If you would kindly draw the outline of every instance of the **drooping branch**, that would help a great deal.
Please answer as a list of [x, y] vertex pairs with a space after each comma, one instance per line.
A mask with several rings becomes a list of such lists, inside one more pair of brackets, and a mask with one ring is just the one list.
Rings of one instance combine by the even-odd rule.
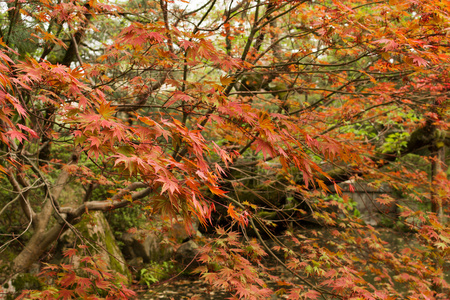
[[[288, 272], [292, 274], [296, 278], [311, 288], [317, 291], [326, 299], [326, 295], [330, 295], [339, 299], [343, 299], [342, 297], [327, 290], [313, 283], [309, 280], [302, 276], [291, 268], [277, 256], [267, 244], [264, 240], [260, 234], [257, 226], [254, 221], [255, 219], [259, 223], [258, 225], [265, 227], [265, 224], [259, 220], [258, 216], [249, 216], [248, 219], [255, 234], [259, 241], [270, 255], [273, 258]], [[226, 195], [225, 198], [240, 208], [244, 210], [247, 208], [240, 203], [240, 202]]]

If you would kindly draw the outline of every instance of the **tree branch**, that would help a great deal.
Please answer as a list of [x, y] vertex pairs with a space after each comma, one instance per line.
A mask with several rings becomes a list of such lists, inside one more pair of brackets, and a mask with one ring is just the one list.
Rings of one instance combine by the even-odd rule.
[[[124, 207], [128, 205], [132, 202], [143, 198], [149, 195], [153, 190], [151, 187], [144, 183], [137, 182], [131, 184], [127, 187], [115, 195], [111, 200], [101, 201], [94, 201], [86, 202], [76, 208], [67, 207], [63, 207], [59, 210], [63, 216], [66, 215], [69, 222], [80, 217], [82, 215], [87, 211], [108, 211], [119, 208]], [[135, 190], [139, 188], [144, 188], [146, 189], [133, 193], [131, 196], [131, 200], [123, 200], [123, 197], [130, 192]]]

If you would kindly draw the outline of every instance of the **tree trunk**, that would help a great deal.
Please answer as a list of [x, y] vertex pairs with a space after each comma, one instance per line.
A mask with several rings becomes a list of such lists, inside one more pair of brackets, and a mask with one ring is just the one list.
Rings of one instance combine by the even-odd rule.
[[18, 256], [14, 259], [13, 272], [15, 273], [22, 272], [26, 272], [30, 267], [34, 263], [38, 261], [52, 243], [56, 241], [59, 237], [68, 227], [57, 224], [50, 229], [46, 232], [36, 232], [32, 237], [25, 247]]
[[[432, 167], [432, 174], [431, 181], [432, 185], [437, 179], [437, 175], [444, 171], [445, 161], [445, 146], [441, 146], [443, 147], [438, 148], [433, 158]], [[436, 213], [440, 222], [444, 222], [444, 214], [443, 210], [442, 199], [436, 195], [433, 185], [431, 188], [432, 189], [431, 194], [432, 211]]]

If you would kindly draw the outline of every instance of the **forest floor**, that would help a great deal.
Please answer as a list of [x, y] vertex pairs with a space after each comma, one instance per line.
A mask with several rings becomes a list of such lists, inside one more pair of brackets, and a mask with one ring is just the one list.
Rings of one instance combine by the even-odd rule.
[[180, 279], [172, 280], [156, 286], [153, 286], [141, 294], [141, 299], [152, 300], [157, 300], [161, 299], [168, 300], [172, 299], [176, 300], [189, 299], [202, 299], [206, 300], [219, 299], [226, 299], [231, 297], [231, 294], [224, 291], [211, 290], [211, 287], [200, 279], [190, 278], [186, 278], [184, 279]]

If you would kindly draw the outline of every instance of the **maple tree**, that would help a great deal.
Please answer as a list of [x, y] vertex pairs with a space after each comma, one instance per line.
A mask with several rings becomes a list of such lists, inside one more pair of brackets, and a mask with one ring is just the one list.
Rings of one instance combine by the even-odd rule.
[[[448, 41], [449, 1], [300, 1], [209, 1], [196, 9], [185, 9], [185, 2], [149, 1], [119, 3], [96, 1], [10, 1], [3, 6], [0, 49], [0, 138], [3, 159], [0, 166], [8, 197], [1, 212], [17, 201], [27, 225], [19, 232], [13, 232], [0, 251], [28, 232], [32, 234], [13, 263], [13, 272], [24, 271], [37, 261], [66, 230], [71, 230], [83, 215], [96, 210], [111, 211], [138, 202], [144, 210], [174, 218], [182, 217], [188, 229], [195, 219], [205, 226], [217, 225], [217, 236], [201, 249], [199, 273], [214, 286], [230, 289], [240, 298], [266, 298], [272, 293], [287, 293], [291, 299], [448, 299], [449, 288], [444, 275], [450, 240], [446, 219], [449, 186], [446, 171], [446, 148], [448, 141], [449, 45]], [[350, 191], [363, 179], [376, 188], [386, 183], [403, 196], [398, 200], [387, 194], [372, 201], [398, 207], [398, 221], [411, 232], [412, 244], [397, 250], [384, 241], [382, 233], [352, 214], [351, 200], [341, 192], [343, 181]], [[304, 221], [323, 225], [323, 231], [311, 231], [310, 235], [287, 230], [282, 241], [274, 235], [277, 228], [301, 227]], [[74, 280], [72, 268], [63, 266], [68, 275], [61, 280], [63, 288], [48, 297], [80, 295], [92, 289], [68, 291]], [[290, 273], [291, 282], [275, 276], [264, 262], [269, 254]], [[71, 191], [74, 184], [84, 191], [74, 203], [64, 203], [62, 195]], [[103, 199], [93, 198], [96, 190], [107, 185], [112, 195]], [[279, 288], [267, 287], [265, 280], [278, 282]], [[104, 284], [116, 296], [118, 286]], [[217, 222], [217, 215], [226, 216], [226, 224]], [[330, 193], [339, 194], [339, 199], [325, 197]], [[265, 237], [274, 239], [270, 247]]]

